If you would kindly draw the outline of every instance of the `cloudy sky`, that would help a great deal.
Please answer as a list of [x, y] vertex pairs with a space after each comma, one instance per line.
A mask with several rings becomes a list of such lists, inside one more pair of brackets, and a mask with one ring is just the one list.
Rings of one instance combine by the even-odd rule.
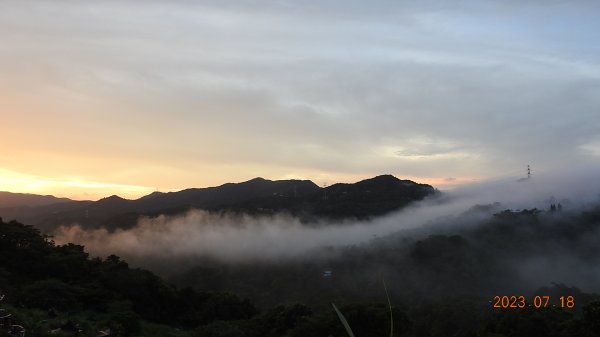
[[369, 1], [355, 0], [283, 1], [198, 1], [185, 0], [25, 1], [0, 1], [0, 190], [45, 193], [91, 199], [115, 193], [131, 198], [154, 191], [210, 186], [262, 176], [269, 179], [304, 178], [320, 183], [349, 182], [379, 174], [388, 173], [444, 187], [497, 176], [522, 175], [528, 163], [535, 172], [600, 164], [600, 1]]

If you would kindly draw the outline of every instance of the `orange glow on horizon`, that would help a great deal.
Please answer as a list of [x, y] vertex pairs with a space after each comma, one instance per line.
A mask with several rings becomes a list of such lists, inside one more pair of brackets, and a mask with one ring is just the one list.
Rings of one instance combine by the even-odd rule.
[[45, 195], [53, 195], [57, 197], [65, 197], [77, 200], [95, 200], [112, 195], [118, 195], [124, 198], [135, 199], [148, 194], [154, 190], [149, 187], [140, 186], [93, 182], [75, 178], [66, 179], [60, 178], [49, 178], [26, 174], [0, 169], [0, 190], [15, 193], [25, 193]]
[[[98, 182], [88, 180], [80, 178], [51, 178], [0, 169], [0, 191], [5, 191], [17, 193], [27, 193], [45, 195], [53, 195], [57, 197], [65, 197], [76, 200], [97, 200], [112, 195], [116, 195], [128, 199], [136, 199], [153, 192], [156, 188], [145, 186]], [[373, 177], [365, 174], [350, 174], [314, 173], [305, 177], [295, 174], [289, 174], [275, 177], [263, 176], [263, 178], [272, 180], [291, 179], [302, 179], [311, 180], [319, 186], [330, 185], [340, 182], [345, 183], [353, 183]], [[447, 189], [481, 180], [477, 178], [468, 177], [450, 178], [403, 176], [398, 174], [393, 174], [400, 179], [408, 179], [420, 183], [428, 184], [439, 189]], [[177, 186], [168, 190], [175, 191], [190, 188], [218, 186], [228, 182], [241, 182], [252, 178], [238, 179], [226, 178], [222, 181], [213, 178], [206, 184], [197, 184], [191, 183], [187, 186]]]

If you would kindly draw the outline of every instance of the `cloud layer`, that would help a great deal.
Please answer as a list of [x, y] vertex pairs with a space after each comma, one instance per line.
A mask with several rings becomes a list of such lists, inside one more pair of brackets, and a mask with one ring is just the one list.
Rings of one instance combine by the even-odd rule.
[[587, 1], [461, 1], [450, 4], [438, 2], [350, 1], [231, 1], [226, 4], [206, 1], [107, 1], [87, 3], [67, 1], [0, 3], [0, 105], [3, 127], [0, 166], [13, 171], [43, 176], [79, 176], [82, 180], [155, 187], [167, 189], [239, 181], [256, 176], [344, 180], [384, 173], [415, 177], [491, 177], [522, 169], [528, 162], [538, 170], [561, 168], [566, 162], [581, 167], [599, 162], [597, 109], [600, 104], [600, 52], [597, 44], [599, 4]]
[[226, 261], [281, 260], [303, 257], [330, 246], [343, 246], [362, 243], [392, 233], [406, 231], [419, 235], [427, 235], [437, 232], [451, 231], [457, 226], [461, 227], [476, 225], [498, 211], [500, 206], [481, 212], [472, 212], [474, 205], [487, 205], [500, 202], [502, 208], [523, 209], [537, 208], [546, 211], [551, 203], [563, 203], [565, 212], [584, 209], [591, 205], [600, 203], [600, 170], [583, 170], [534, 176], [531, 180], [518, 182], [512, 179], [504, 179], [468, 186], [438, 198], [423, 201], [396, 213], [370, 221], [347, 221], [343, 223], [323, 223], [307, 226], [295, 218], [286, 215], [260, 216], [217, 214], [197, 210], [178, 216], [159, 216], [155, 218], [142, 218], [134, 228], [111, 233], [104, 229], [86, 230], [77, 225], [64, 226], [55, 231], [54, 240], [58, 243], [73, 242], [83, 244], [94, 255], [118, 254], [132, 261], [172, 260], [193, 259], [208, 257]]

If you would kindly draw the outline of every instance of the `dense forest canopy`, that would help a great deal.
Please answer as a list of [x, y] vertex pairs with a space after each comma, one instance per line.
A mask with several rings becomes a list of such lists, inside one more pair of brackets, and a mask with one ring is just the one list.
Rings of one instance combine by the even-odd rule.
[[[197, 260], [196, 267], [169, 278], [178, 287], [171, 285], [150, 271], [132, 267], [118, 256], [90, 257], [83, 246], [74, 244], [58, 245], [35, 228], [13, 221], [0, 223], [0, 288], [7, 298], [1, 305], [32, 333], [42, 336], [52, 330], [81, 330], [80, 335], [90, 336], [109, 328], [114, 335], [255, 336], [344, 336], [346, 332], [331, 306], [331, 302], [338, 304], [357, 336], [380, 336], [389, 333], [389, 311], [382, 285], [383, 279], [389, 285], [396, 336], [596, 336], [600, 319], [600, 305], [591, 285], [600, 254], [592, 239], [600, 227], [600, 208], [591, 208], [581, 212], [548, 213], [530, 212], [501, 212], [476, 226], [461, 225], [443, 226], [432, 224], [428, 231], [406, 231], [375, 239], [369, 243], [341, 248], [324, 248], [321, 254], [298, 259], [230, 263], [209, 259]], [[512, 309], [493, 309], [491, 301], [495, 295], [525, 295], [529, 302], [537, 295], [549, 295], [554, 303], [562, 296], [574, 296], [577, 305], [572, 309], [559, 307]], [[531, 257], [545, 268], [551, 260], [576, 263], [572, 269], [536, 270], [527, 262]]]

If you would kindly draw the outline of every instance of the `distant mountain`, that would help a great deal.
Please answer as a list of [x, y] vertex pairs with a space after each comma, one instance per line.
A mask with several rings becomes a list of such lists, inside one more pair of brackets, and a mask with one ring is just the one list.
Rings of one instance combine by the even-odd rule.
[[48, 205], [68, 202], [72, 202], [72, 200], [65, 198], [58, 198], [51, 195], [40, 195], [30, 194], [16, 193], [0, 191], [0, 208], [19, 207], [32, 207]]
[[253, 214], [269, 214], [284, 212], [297, 216], [308, 222], [319, 219], [366, 218], [381, 215], [400, 208], [434, 193], [433, 187], [408, 180], [402, 180], [390, 175], [383, 175], [351, 184], [336, 184], [323, 188], [308, 180], [284, 180], [274, 181], [258, 178], [240, 183], [228, 183], [217, 187], [185, 189], [181, 191], [164, 193], [156, 192], [135, 200], [127, 200], [114, 195], [94, 202], [65, 200], [60, 203], [48, 203], [35, 206], [23, 205], [0, 208], [0, 216], [7, 220], [14, 219], [32, 224], [46, 231], [50, 231], [60, 225], [76, 223], [89, 228], [105, 227], [110, 229], [127, 228], [135, 225], [140, 216], [156, 216], [162, 214], [178, 214], [193, 209], [203, 209], [211, 211], [223, 211]]
[[383, 175], [368, 179], [352, 184], [339, 183], [323, 188], [318, 188], [309, 193], [295, 196], [290, 193], [275, 194], [230, 205], [229, 210], [251, 213], [266, 213], [287, 212], [300, 217], [306, 221], [311, 221], [326, 218], [333, 219], [354, 218], [363, 219], [382, 215], [405, 206], [411, 202], [421, 200], [427, 196], [435, 193], [434, 188], [429, 185], [416, 183], [409, 180], [401, 180], [391, 175]]

